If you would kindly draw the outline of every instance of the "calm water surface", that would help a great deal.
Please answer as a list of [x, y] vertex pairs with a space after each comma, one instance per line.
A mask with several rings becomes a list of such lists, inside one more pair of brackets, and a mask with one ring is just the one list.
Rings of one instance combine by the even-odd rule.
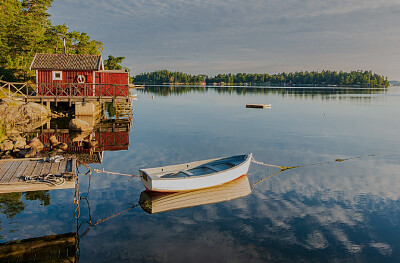
[[[148, 214], [138, 206], [93, 227], [87, 232], [89, 220], [92, 224], [128, 208], [137, 203], [144, 188], [138, 179], [120, 175], [92, 174], [88, 193], [89, 176], [80, 175], [80, 193], [88, 199], [80, 201], [80, 217], [75, 220], [74, 189], [49, 191], [49, 204], [38, 198], [30, 198], [24, 194], [15, 197], [20, 203], [9, 205], [4, 195], [0, 201], [0, 243], [77, 231], [77, 222], [80, 226], [79, 262], [297, 262], [400, 262], [400, 138], [400, 89], [379, 90], [287, 89], [199, 89], [156, 87], [138, 92], [139, 100], [134, 102], [134, 119], [129, 135], [129, 151], [104, 151], [103, 163], [91, 165], [92, 168], [137, 175], [138, 169], [252, 152], [257, 160], [267, 163], [288, 166], [323, 163], [284, 171], [255, 185], [250, 195], [228, 201], [152, 214]], [[251, 164], [248, 176], [251, 185], [280, 170]], [[272, 104], [272, 108], [263, 110], [245, 108], [246, 103], [261, 103]], [[334, 159], [352, 159], [340, 162]]]

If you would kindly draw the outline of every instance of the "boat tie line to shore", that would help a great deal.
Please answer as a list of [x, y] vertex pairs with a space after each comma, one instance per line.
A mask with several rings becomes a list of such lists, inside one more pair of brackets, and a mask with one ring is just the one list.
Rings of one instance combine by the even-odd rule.
[[360, 156], [345, 158], [338, 158], [333, 161], [327, 161], [315, 163], [301, 165], [286, 167], [288, 166], [282, 166], [271, 164], [269, 164], [257, 161], [252, 156], [252, 162], [263, 166], [280, 168], [282, 170], [286, 170], [296, 168], [311, 166], [319, 165], [324, 164], [328, 164], [338, 162], [342, 162], [355, 159], [367, 158], [368, 157], [382, 156], [399, 155], [399, 153], [390, 153], [386, 154], [373, 154]]
[[115, 172], [105, 171], [104, 168], [102, 170], [94, 169], [93, 170], [94, 172], [99, 173], [105, 173], [110, 174], [121, 175], [133, 177], [139, 177], [138, 175], [130, 174], [121, 173]]
[[384, 154], [373, 154], [360, 156], [345, 158], [338, 158], [333, 161], [328, 161], [315, 163], [300, 165], [288, 167], [265, 163], [256, 161], [253, 156], [251, 161], [256, 164], [258, 164], [267, 167], [274, 167], [279, 168], [281, 169], [277, 172], [263, 178], [259, 180], [253, 184], [251, 186], [252, 189], [258, 184], [265, 180], [270, 178], [286, 170], [303, 167], [319, 165], [324, 164], [331, 164], [337, 162], [342, 162], [355, 159], [359, 159], [363, 158], [379, 156], [395, 156], [400, 155], [399, 153], [386, 153]]
[[[90, 208], [88, 198], [89, 193], [90, 189], [90, 184], [92, 171], [95, 171], [97, 173], [103, 173], [119, 174], [126, 175], [128, 174], [117, 173], [104, 171], [104, 169], [100, 170], [96, 169], [89, 169], [84, 175], [89, 174], [89, 179], [87, 192], [84, 197], [80, 195], [79, 188], [79, 177], [76, 178], [75, 189], [74, 203], [76, 206], [74, 215], [76, 219], [77, 225], [77, 230], [76, 234], [78, 242], [82, 238], [90, 231], [90, 229], [100, 224], [117, 216], [127, 212], [132, 209], [140, 205], [140, 203], [130, 204], [131, 206], [117, 213], [111, 215], [106, 218], [98, 219], [93, 225], [90, 213]], [[81, 200], [85, 200], [88, 206], [89, 214], [89, 220], [82, 221], [79, 225], [78, 221], [80, 216], [80, 204]], [[89, 226], [81, 236], [78, 231], [85, 222]], [[79, 169], [78, 172], [79, 174]], [[131, 176], [133, 175], [128, 175]]]
[[133, 204], [128, 208], [112, 215], [104, 219], [98, 219], [95, 224], [90, 225], [90, 227], [93, 227], [110, 219], [126, 212], [140, 205], [138, 202], [137, 204]]
[[[380, 155], [399, 155], [399, 153], [392, 153], [388, 154], [372, 154], [368, 155], [360, 156], [345, 158], [338, 158], [332, 161], [327, 161], [315, 163], [306, 164], [302, 165], [290, 166], [283, 166], [256, 161], [254, 157], [251, 157], [251, 162], [266, 167], [273, 167], [278, 168], [281, 170], [269, 176], [263, 178], [258, 181], [251, 186], [253, 189], [256, 184], [257, 184], [277, 174], [286, 170], [297, 168], [326, 164], [331, 164], [337, 162], [342, 162], [350, 160], [370, 157], [374, 157]], [[98, 169], [91, 169], [89, 166], [85, 167], [89, 169], [88, 173], [92, 171], [96, 172], [97, 173], [105, 173], [110, 174], [127, 176], [131, 177], [129, 180], [134, 177], [140, 177], [139, 175], [114, 172], [104, 170], [104, 168], [100, 170]]]

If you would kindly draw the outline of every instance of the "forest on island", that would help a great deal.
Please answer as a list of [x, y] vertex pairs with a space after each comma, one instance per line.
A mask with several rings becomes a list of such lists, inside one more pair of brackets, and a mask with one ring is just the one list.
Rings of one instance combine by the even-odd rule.
[[152, 72], [139, 74], [135, 76], [135, 83], [140, 84], [191, 84], [224, 85], [237, 85], [270, 86], [355, 86], [386, 87], [390, 84], [386, 77], [367, 71], [361, 71], [341, 72], [326, 70], [320, 72], [312, 71], [311, 72], [305, 71], [290, 73], [268, 74], [253, 73], [221, 74], [211, 77], [203, 74], [199, 75], [193, 75], [180, 72], [173, 72], [166, 70], [161, 70]]
[[[0, 79], [8, 81], [32, 81], [35, 77], [35, 71], [29, 71], [30, 65], [36, 53], [62, 53], [63, 39], [66, 39], [67, 54], [76, 54], [99, 55], [103, 50], [103, 44], [99, 41], [90, 39], [87, 33], [75, 31], [70, 31], [67, 25], [51, 25], [50, 16], [47, 11], [53, 0], [0, 0]], [[104, 62], [105, 66], [110, 66], [106, 69], [118, 69], [114, 67], [120, 67], [119, 63], [125, 58], [109, 56]]]

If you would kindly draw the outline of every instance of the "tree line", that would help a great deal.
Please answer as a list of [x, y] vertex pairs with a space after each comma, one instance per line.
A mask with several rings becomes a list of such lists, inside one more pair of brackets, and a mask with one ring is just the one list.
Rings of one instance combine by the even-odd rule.
[[312, 71], [311, 72], [305, 71], [289, 73], [269, 74], [252, 73], [220, 74], [211, 77], [203, 74], [195, 75], [179, 72], [173, 72], [166, 70], [159, 70], [157, 71], [139, 74], [134, 77], [136, 84], [186, 84], [229, 85], [244, 85], [277, 86], [335, 86], [368, 86], [375, 87], [379, 86], [388, 87], [389, 83], [386, 77], [367, 71], [353, 71], [349, 72], [324, 70], [320, 72]]
[[[99, 41], [93, 40], [84, 32], [70, 31], [68, 26], [64, 25], [52, 25], [50, 21], [50, 15], [46, 12], [54, 0], [0, 0], [0, 79], [11, 81], [27, 81], [34, 80], [35, 76], [34, 72], [29, 70], [30, 65], [36, 53], [63, 53], [63, 38], [66, 42], [67, 54], [75, 54], [98, 55], [103, 51], [103, 43]], [[121, 62], [125, 58], [121, 57], [116, 58], [109, 56], [108, 60], [103, 61], [105, 65], [112, 67]]]
[[331, 95], [345, 94], [347, 95], [352, 94], [356, 96], [345, 97], [339, 96], [339, 99], [345, 99], [358, 100], [365, 99], [365, 97], [359, 94], [367, 95], [368, 94], [386, 94], [387, 90], [380, 88], [376, 88], [360, 89], [356, 87], [350, 87], [338, 89], [334, 87], [330, 88], [322, 87], [301, 87], [294, 89], [287, 89], [283, 87], [256, 87], [234, 86], [224, 86], [220, 87], [206, 86], [187, 86], [183, 85], [175, 86], [150, 85], [141, 92], [162, 96], [179, 95], [191, 93], [204, 93], [211, 91], [221, 94], [236, 94], [240, 95], [249, 94], [263, 94], [265, 95], [272, 94], [284, 96], [303, 97], [314, 97], [318, 96], [328, 100], [332, 98], [337, 100], [337, 97]]

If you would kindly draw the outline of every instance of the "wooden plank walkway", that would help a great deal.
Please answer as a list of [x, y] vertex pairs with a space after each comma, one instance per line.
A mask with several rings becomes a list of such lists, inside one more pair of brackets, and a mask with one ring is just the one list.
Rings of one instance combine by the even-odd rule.
[[91, 102], [95, 101], [100, 102], [111, 102], [115, 103], [120, 102], [131, 102], [133, 98], [129, 93], [129, 85], [121, 84], [99, 84], [87, 83], [83, 84], [75, 83], [40, 83], [36, 84], [26, 83], [13, 83], [0, 80], [0, 95], [10, 98], [32, 102], [55, 102], [56, 104], [59, 102], [69, 102], [70, 104], [76, 102]]
[[67, 102], [71, 103], [78, 102], [112, 102], [130, 102], [132, 98], [133, 97], [113, 96], [53, 96], [38, 95], [34, 96], [24, 96], [23, 99], [27, 102], [34, 102], [38, 103], [45, 102]]
[[66, 159], [59, 162], [49, 162], [49, 158], [32, 158], [28, 159], [18, 159], [0, 160], [0, 193], [47, 190], [73, 188], [75, 187], [75, 180], [73, 179], [69, 181], [67, 179], [62, 185], [53, 185], [49, 183], [35, 181], [31, 180], [25, 181], [24, 178], [50, 174], [58, 176], [61, 176], [66, 173], [72, 174], [74, 179], [76, 176], [76, 159]]

